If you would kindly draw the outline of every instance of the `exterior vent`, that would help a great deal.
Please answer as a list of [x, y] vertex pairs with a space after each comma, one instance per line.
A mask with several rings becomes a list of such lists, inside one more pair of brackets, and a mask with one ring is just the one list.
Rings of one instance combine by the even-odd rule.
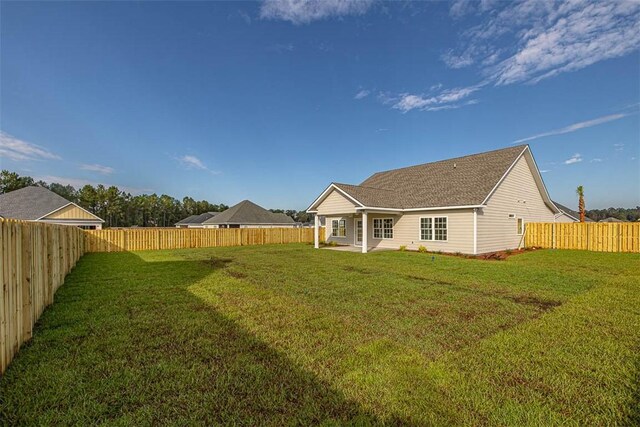
[[516, 215], [512, 213], [508, 214], [508, 217], [511, 219], [515, 219], [516, 217]]

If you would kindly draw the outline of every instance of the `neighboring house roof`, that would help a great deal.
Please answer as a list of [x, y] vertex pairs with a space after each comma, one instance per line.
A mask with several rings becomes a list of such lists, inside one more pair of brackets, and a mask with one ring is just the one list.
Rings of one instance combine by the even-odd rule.
[[354, 201], [363, 206], [375, 208], [408, 209], [473, 206], [483, 205], [515, 163], [525, 152], [529, 152], [530, 162], [535, 170], [534, 176], [547, 203], [555, 210], [553, 203], [549, 198], [527, 144], [440, 161], [375, 173], [358, 185], [334, 183], [312, 204], [311, 208], [321, 201], [331, 187], [336, 188]]
[[[565, 214], [576, 221], [579, 221], [580, 216], [579, 212], [573, 210], [555, 201], [552, 202], [556, 205], [555, 206], [559, 208], [561, 212]], [[585, 222], [594, 222], [593, 220], [587, 217], [585, 217]]]
[[219, 214], [219, 212], [208, 212], [198, 215], [192, 215], [176, 223], [175, 225], [199, 225], [203, 224], [206, 220], [210, 219]]
[[[38, 220], [59, 210], [69, 205], [74, 205], [83, 210], [88, 212], [83, 208], [53, 192], [43, 187], [35, 186], [24, 187], [24, 188], [0, 195], [0, 216], [7, 218], [25, 220]], [[89, 212], [98, 221], [104, 222], [102, 219]]]
[[244, 200], [203, 223], [207, 225], [236, 224], [295, 224], [295, 221], [290, 217], [282, 213], [274, 213], [265, 209], [258, 205], [248, 200]]
[[608, 218], [598, 221], [601, 222], [611, 222], [609, 223], [618, 222], [625, 222], [621, 220], [613, 217], [608, 217]]
[[174, 224], [175, 225], [184, 225], [188, 224], [194, 219], [199, 216], [197, 215], [191, 215], [181, 220]]

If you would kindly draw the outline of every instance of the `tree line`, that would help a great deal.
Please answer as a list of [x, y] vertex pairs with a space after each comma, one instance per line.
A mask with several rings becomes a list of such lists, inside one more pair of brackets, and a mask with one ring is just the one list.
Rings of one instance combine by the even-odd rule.
[[[151, 227], [170, 227], [180, 220], [191, 215], [197, 215], [207, 212], [220, 212], [229, 208], [224, 204], [213, 204], [205, 200], [197, 201], [190, 197], [184, 197], [181, 201], [165, 194], [160, 195], [154, 194], [133, 195], [114, 186], [107, 187], [101, 184], [96, 186], [86, 184], [81, 188], [77, 189], [70, 185], [37, 181], [28, 176], [21, 176], [17, 173], [2, 169], [0, 173], [0, 194], [35, 185], [46, 188], [87, 210], [106, 221], [104, 227], [128, 227], [132, 226]], [[293, 210], [272, 210], [286, 214], [297, 221], [305, 222], [309, 221], [309, 215], [304, 212], [300, 212]]]

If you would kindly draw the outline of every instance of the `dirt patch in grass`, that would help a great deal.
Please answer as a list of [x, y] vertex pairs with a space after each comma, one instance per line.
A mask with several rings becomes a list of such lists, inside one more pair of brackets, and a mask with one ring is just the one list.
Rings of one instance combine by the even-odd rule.
[[231, 258], [227, 258], [211, 257], [210, 259], [206, 260], [203, 261], [204, 264], [212, 268], [216, 269], [220, 268], [224, 268], [230, 263], [233, 261]]
[[239, 271], [229, 270], [227, 270], [226, 273], [230, 276], [237, 279], [245, 279], [247, 276], [247, 274]]
[[545, 311], [556, 307], [561, 305], [563, 302], [552, 300], [547, 300], [539, 298], [534, 296], [528, 295], [520, 295], [516, 296], [506, 296], [506, 298], [520, 304], [528, 305], [532, 305], [537, 307]]

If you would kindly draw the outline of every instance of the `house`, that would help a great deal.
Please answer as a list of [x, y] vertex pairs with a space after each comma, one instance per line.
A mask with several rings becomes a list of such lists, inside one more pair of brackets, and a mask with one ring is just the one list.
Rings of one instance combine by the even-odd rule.
[[326, 217], [327, 240], [341, 244], [360, 246], [363, 253], [373, 248], [398, 248], [403, 245], [412, 250], [424, 246], [428, 251], [457, 252], [468, 254], [478, 254], [516, 248], [522, 245], [527, 222], [553, 222], [559, 211], [550, 198], [529, 146], [521, 145], [498, 150], [376, 173], [358, 185], [331, 183], [310, 206], [307, 212], [316, 214], [315, 231], [315, 248], [319, 247], [319, 216]]
[[219, 212], [207, 212], [197, 215], [192, 215], [176, 223], [175, 226], [178, 228], [204, 228], [203, 224], [206, 220], [210, 219], [219, 214]]
[[608, 217], [597, 222], [606, 223], [617, 223], [626, 222], [616, 218], [612, 217]]
[[[560, 213], [556, 214], [554, 222], [562, 223], [563, 222], [580, 222], [580, 216], [579, 212], [573, 210], [557, 202], [553, 201], [554, 205], [560, 210]], [[585, 216], [585, 222], [594, 222], [593, 220]]]
[[244, 200], [202, 223], [205, 228], [268, 228], [283, 227], [292, 228], [296, 226], [295, 221], [290, 217], [282, 213], [274, 213], [248, 200]]
[[101, 229], [104, 221], [84, 208], [43, 187], [35, 186], [30, 186], [0, 195], [0, 217], [10, 219], [42, 222], [55, 224], [76, 226], [85, 229]]

